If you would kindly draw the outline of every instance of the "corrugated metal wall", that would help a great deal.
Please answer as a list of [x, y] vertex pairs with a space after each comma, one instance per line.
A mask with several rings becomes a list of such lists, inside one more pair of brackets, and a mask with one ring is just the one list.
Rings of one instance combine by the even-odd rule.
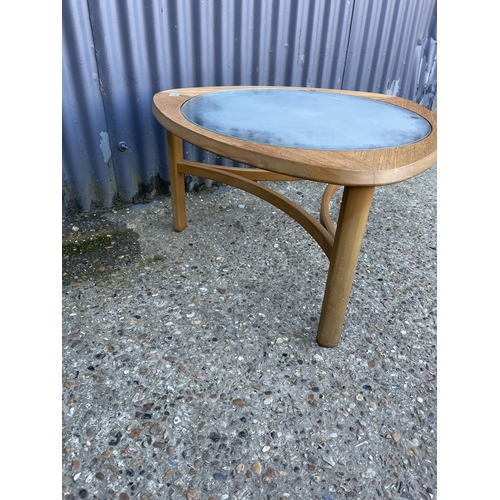
[[377, 92], [395, 95], [413, 100], [431, 109], [436, 90], [436, 1], [365, 1], [360, 9], [358, 0], [353, 15], [346, 67], [342, 87], [346, 89]]
[[[64, 0], [63, 6], [63, 212], [108, 208], [118, 201], [129, 202], [149, 199], [168, 188], [168, 165], [165, 133], [151, 114], [151, 100], [155, 93], [169, 88], [216, 85], [282, 85], [363, 90], [395, 94], [421, 103], [431, 108], [436, 91], [436, 0], [106, 0]], [[229, 165], [233, 163], [185, 144], [186, 158]], [[192, 188], [197, 180], [192, 178], [187, 188]]]

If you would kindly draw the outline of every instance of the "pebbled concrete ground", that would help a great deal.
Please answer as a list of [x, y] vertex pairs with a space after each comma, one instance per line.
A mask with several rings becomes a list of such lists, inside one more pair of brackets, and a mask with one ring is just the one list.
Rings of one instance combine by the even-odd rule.
[[[318, 246], [298, 224], [265, 202], [233, 188], [216, 186], [187, 194], [188, 226], [181, 234], [173, 232], [170, 197], [103, 213], [82, 215], [63, 219], [62, 354], [62, 490], [65, 499], [323, 499], [437, 499], [436, 371], [436, 165], [418, 177], [402, 183], [376, 189], [340, 343], [330, 350], [314, 343], [329, 262]], [[268, 183], [318, 216], [323, 185], [309, 182]], [[332, 216], [337, 215], [341, 192], [332, 199]]]

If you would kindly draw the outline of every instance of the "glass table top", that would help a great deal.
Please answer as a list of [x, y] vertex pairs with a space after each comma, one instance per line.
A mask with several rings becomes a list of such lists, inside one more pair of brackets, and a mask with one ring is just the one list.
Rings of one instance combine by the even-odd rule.
[[431, 127], [428, 121], [412, 111], [387, 103], [363, 97], [314, 90], [284, 89], [236, 89], [207, 93], [191, 98], [182, 105], [181, 112], [184, 117], [198, 126], [225, 136], [262, 144], [292, 148], [323, 150], [366, 150], [387, 148], [408, 145], [419, 141], [430, 135]]

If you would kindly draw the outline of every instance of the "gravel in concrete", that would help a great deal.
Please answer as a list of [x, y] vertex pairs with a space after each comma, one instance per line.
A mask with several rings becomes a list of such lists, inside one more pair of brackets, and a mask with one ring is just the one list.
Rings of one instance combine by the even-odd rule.
[[[322, 499], [393, 499], [424, 500], [436, 499], [436, 165], [418, 177], [402, 183], [376, 189], [340, 343], [336, 348], [323, 349], [314, 342], [329, 262], [312, 238], [295, 222], [260, 199], [224, 185], [187, 194], [188, 228], [181, 233], [173, 233], [170, 197], [105, 213], [81, 215], [63, 220], [62, 354], [63, 412], [62, 488], [65, 499]], [[317, 216], [324, 185], [310, 182], [269, 183]], [[338, 212], [340, 192], [332, 200], [333, 219]]]

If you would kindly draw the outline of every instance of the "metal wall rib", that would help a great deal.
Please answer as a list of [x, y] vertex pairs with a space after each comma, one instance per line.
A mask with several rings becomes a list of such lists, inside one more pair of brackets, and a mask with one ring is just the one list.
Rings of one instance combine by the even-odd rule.
[[354, 12], [351, 29], [347, 60], [343, 84], [344, 89], [370, 91], [401, 96], [431, 107], [436, 91], [436, 1], [374, 0], [364, 3], [363, 8], [357, 8], [361, 4], [357, 0]]
[[[69, 211], [113, 206], [118, 201], [128, 202], [149, 199], [168, 186], [168, 168], [165, 132], [151, 114], [151, 99], [157, 91], [178, 87], [218, 85], [284, 85], [365, 90], [397, 94], [431, 107], [436, 89], [436, 0], [106, 0], [66, 0], [63, 4], [63, 205]], [[194, 160], [229, 165], [233, 162], [185, 144], [186, 157]], [[199, 180], [191, 178], [188, 188], [192, 188]]]
[[84, 2], [63, 3], [63, 35], [64, 39], [62, 59], [63, 94], [62, 121], [63, 162], [62, 169], [63, 199], [63, 209], [88, 211], [93, 204], [110, 207], [116, 191], [114, 171], [108, 136], [108, 128], [103, 105], [96, 61], [94, 55], [94, 47], [88, 9]]

